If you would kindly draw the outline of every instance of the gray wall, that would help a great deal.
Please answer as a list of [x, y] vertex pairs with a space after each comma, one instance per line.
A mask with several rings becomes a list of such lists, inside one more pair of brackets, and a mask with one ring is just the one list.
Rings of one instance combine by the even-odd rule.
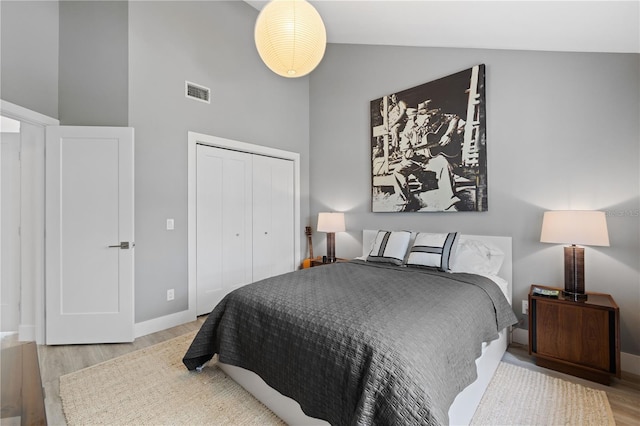
[[[135, 128], [136, 182], [136, 323], [186, 310], [188, 301], [187, 250], [187, 131], [194, 131], [299, 153], [301, 157], [301, 221], [307, 223], [309, 196], [309, 77], [291, 80], [276, 76], [263, 65], [256, 52], [253, 40], [253, 28], [258, 12], [245, 2], [99, 2], [12, 2], [2, 1], [2, 99], [60, 119], [62, 124], [131, 126]], [[186, 99], [184, 95], [185, 79], [212, 88], [212, 101], [210, 105]], [[166, 218], [175, 218], [175, 231], [165, 231]], [[175, 288], [175, 301], [166, 302], [166, 291]]]
[[[563, 246], [539, 243], [542, 215], [545, 210], [576, 209], [594, 209], [607, 211], [611, 247], [588, 247], [585, 254], [587, 291], [611, 293], [620, 307], [622, 351], [640, 355], [640, 232], [638, 212], [640, 208], [639, 166], [640, 152], [640, 54], [593, 54], [343, 45], [330, 44], [322, 62], [312, 75], [310, 87], [311, 144], [310, 187], [312, 213], [330, 210], [345, 211], [347, 233], [336, 235], [337, 255], [345, 257], [359, 255], [360, 229], [414, 229], [512, 236], [514, 260], [514, 305], [516, 314], [533, 283], [563, 286]], [[487, 134], [489, 197], [489, 211], [480, 213], [371, 213], [369, 126], [369, 102], [382, 96], [445, 76], [481, 63], [486, 64]], [[315, 241], [319, 253], [325, 253], [324, 241], [320, 235]]]
[[59, 119], [62, 125], [109, 126], [128, 126], [128, 3], [123, 1], [61, 1], [60, 6], [59, 59]]
[[54, 118], [58, 118], [58, 55], [59, 7], [57, 2], [45, 1], [10, 1], [2, 0], [0, 4], [0, 62], [1, 66], [0, 79], [0, 97], [4, 100]]
[[[262, 64], [254, 46], [253, 29], [258, 12], [243, 2], [129, 2], [129, 124], [136, 130], [136, 323], [187, 309], [187, 131], [192, 131], [300, 153], [301, 157], [301, 219], [304, 224], [308, 216], [309, 78], [290, 80], [276, 76]], [[185, 80], [209, 87], [213, 93], [211, 105], [184, 98]], [[175, 218], [175, 231], [165, 231], [166, 218]], [[166, 291], [174, 287], [176, 300], [170, 303], [166, 302]]]
[[[122, 76], [98, 86], [113, 87], [114, 93], [105, 103], [85, 101], [83, 93], [72, 93], [67, 83], [73, 74], [84, 83], [105, 78], [97, 56], [91, 58], [92, 75], [79, 75], [62, 65], [60, 108], [65, 111], [66, 123], [96, 125], [101, 118], [122, 126], [122, 111], [128, 108], [128, 124], [136, 130], [136, 322], [140, 322], [187, 309], [186, 134], [190, 130], [301, 153], [302, 223], [314, 224], [318, 211], [345, 210], [348, 233], [337, 235], [337, 256], [357, 256], [361, 228], [456, 230], [463, 232], [513, 236], [514, 252], [514, 299], [517, 313], [531, 283], [562, 285], [562, 247], [539, 243], [542, 212], [548, 209], [598, 209], [607, 211], [611, 248], [590, 247], [586, 249], [587, 289], [613, 294], [621, 309], [622, 350], [640, 355], [640, 298], [639, 153], [640, 55], [595, 54], [329, 45], [324, 60], [310, 78], [288, 80], [275, 76], [260, 62], [251, 39], [257, 11], [243, 2], [130, 2], [127, 15], [119, 5], [99, 5], [100, 11], [112, 7], [110, 14], [92, 14], [84, 3], [77, 12], [63, 4], [60, 58], [80, 66], [84, 61], [65, 45], [79, 43], [68, 30], [75, 27], [99, 49], [107, 48], [120, 71], [126, 64], [121, 55], [126, 48], [119, 37], [109, 42], [98, 34], [110, 34], [105, 21], [122, 30], [128, 20], [128, 106], [122, 104]], [[374, 214], [370, 212], [369, 100], [465, 69], [479, 63], [486, 63], [489, 197], [488, 213]], [[58, 119], [58, 4], [54, 2], [1, 2], [1, 98]], [[184, 79], [212, 88], [211, 106], [183, 98]], [[176, 288], [176, 301], [169, 304], [165, 301], [166, 289]], [[323, 235], [315, 235], [317, 254], [325, 252]], [[176, 231], [164, 231], [165, 219], [176, 219]], [[94, 20], [96, 25], [80, 25], [76, 20]]]
[[0, 5], [1, 17], [1, 60], [2, 66], [0, 95], [2, 99], [60, 120], [61, 125], [93, 125], [124, 126], [128, 125], [128, 43], [127, 2], [113, 1], [1, 1]]

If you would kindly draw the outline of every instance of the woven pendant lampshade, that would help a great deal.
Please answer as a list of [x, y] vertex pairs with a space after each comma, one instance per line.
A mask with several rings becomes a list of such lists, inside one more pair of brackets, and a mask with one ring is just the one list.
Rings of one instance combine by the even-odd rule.
[[304, 76], [312, 71], [320, 62], [324, 54], [326, 46], [326, 32], [324, 24], [319, 14], [311, 4], [304, 0], [273, 0], [261, 10], [256, 22], [254, 35], [257, 49], [262, 60], [272, 71], [281, 76], [292, 78]]

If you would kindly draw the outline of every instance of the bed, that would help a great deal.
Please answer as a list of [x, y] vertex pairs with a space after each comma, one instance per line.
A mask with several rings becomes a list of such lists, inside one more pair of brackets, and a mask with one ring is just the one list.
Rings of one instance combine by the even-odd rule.
[[[199, 369], [217, 353], [220, 368], [290, 424], [468, 424], [506, 348], [508, 327], [517, 321], [511, 307], [511, 240], [506, 237], [482, 237], [436, 234], [363, 231], [363, 257], [352, 261], [297, 271], [244, 286], [227, 295], [211, 313], [194, 339], [183, 360], [188, 369]], [[500, 262], [495, 274], [469, 273], [455, 265], [457, 257], [463, 257], [461, 248], [477, 244], [491, 246]], [[429, 264], [434, 256], [429, 241], [438, 236], [445, 238], [431, 245], [443, 246], [436, 258], [437, 268]]]

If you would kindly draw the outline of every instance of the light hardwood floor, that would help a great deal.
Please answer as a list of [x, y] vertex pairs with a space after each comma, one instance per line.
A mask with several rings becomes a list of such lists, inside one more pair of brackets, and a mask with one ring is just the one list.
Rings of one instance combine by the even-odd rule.
[[[134, 343], [126, 344], [91, 345], [55, 346], [38, 346], [39, 359], [43, 385], [45, 389], [45, 403], [48, 421], [50, 425], [66, 425], [59, 394], [59, 377], [64, 375], [110, 359], [181, 335], [199, 328], [205, 318], [201, 317], [196, 321], [136, 339]], [[612, 386], [606, 386], [536, 366], [528, 353], [526, 346], [512, 344], [504, 355], [503, 361], [586, 386], [605, 391], [607, 395], [618, 426], [632, 425], [636, 426], [640, 425], [640, 376], [624, 373], [621, 379], [613, 379]]]
[[206, 317], [200, 317], [196, 321], [138, 338], [133, 343], [113, 344], [85, 345], [38, 346], [38, 353], [43, 385], [45, 393], [45, 406], [49, 425], [67, 425], [62, 409], [62, 404], [59, 392], [59, 378], [64, 375], [146, 347], [151, 346], [200, 328]]
[[1, 376], [0, 415], [0, 424], [5, 426], [20, 425], [47, 425], [43, 391], [37, 357], [37, 345], [33, 342], [21, 343], [14, 339], [7, 339], [7, 345], [3, 334], [2, 339], [2, 347], [0, 351]]

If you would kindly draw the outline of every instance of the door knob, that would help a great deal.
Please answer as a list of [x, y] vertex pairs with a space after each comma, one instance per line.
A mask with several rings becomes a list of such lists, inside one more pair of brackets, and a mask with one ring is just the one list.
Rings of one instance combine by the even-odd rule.
[[[112, 248], [129, 249], [130, 247], [130, 243], [128, 242], [122, 242], [118, 245], [111, 245], [107, 247]], [[133, 243], [132, 245], [131, 243], [131, 247], [135, 246], [135, 243]]]

